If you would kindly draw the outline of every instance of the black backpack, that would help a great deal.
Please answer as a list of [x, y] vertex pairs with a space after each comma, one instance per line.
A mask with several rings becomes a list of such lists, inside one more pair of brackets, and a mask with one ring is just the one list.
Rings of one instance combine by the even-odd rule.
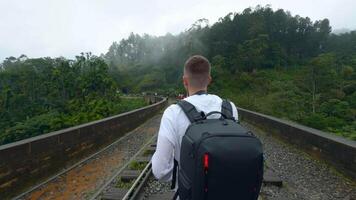
[[[237, 200], [256, 200], [258, 197], [263, 177], [263, 150], [260, 140], [234, 120], [232, 113], [232, 108], [230, 102], [226, 100], [223, 101], [221, 112], [214, 111], [205, 115], [203, 112], [199, 113], [192, 104], [183, 100], [178, 102], [178, 104], [187, 116], [191, 123], [182, 139], [180, 157], [180, 165], [178, 171], [178, 190], [175, 195], [174, 200], [178, 195], [181, 200], [228, 200], [232, 199]], [[172, 189], [175, 187], [176, 177], [178, 162], [175, 160], [175, 166], [173, 170]], [[208, 116], [213, 114], [221, 114], [221, 118], [217, 119], [207, 119]]]

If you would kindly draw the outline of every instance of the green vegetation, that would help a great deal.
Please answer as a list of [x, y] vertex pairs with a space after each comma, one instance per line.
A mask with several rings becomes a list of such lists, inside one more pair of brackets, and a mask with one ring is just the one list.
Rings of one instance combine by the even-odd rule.
[[130, 162], [130, 163], [128, 167], [130, 170], [143, 170], [146, 166], [148, 163], [149, 162], [143, 162], [134, 161]]
[[142, 154], [142, 156], [146, 157], [147, 156], [153, 155], [155, 151], [155, 150], [150, 149], [146, 149]]
[[[228, 97], [235, 102], [239, 106], [260, 112], [300, 123], [312, 127], [356, 140], [355, 105], [350, 104], [355, 101], [355, 95], [348, 95], [334, 88], [326, 89], [325, 92], [319, 92], [314, 94], [307, 87], [313, 87], [311, 83], [307, 82], [304, 71], [306, 67], [302, 67], [299, 69], [289, 69], [281, 71], [269, 70], [261, 70], [251, 75], [244, 73], [237, 76], [236, 80], [231, 82], [238, 87], [230, 87], [230, 90], [222, 90], [223, 95]], [[248, 88], [239, 88], [240, 85], [244, 85]], [[335, 74], [335, 80], [338, 80], [337, 74]]]
[[190, 55], [199, 54], [206, 56], [212, 63], [213, 82], [210, 88], [210, 92], [232, 99], [238, 106], [286, 119], [356, 140], [356, 124], [355, 120], [356, 110], [356, 31], [338, 35], [332, 34], [328, 18], [312, 22], [309, 17], [294, 16], [281, 9], [274, 11], [269, 7], [259, 7], [253, 8], [247, 8], [241, 13], [231, 13], [221, 19], [213, 25], [208, 25], [207, 20], [201, 19], [194, 23], [191, 28], [175, 36], [170, 34], [158, 37], [146, 35], [141, 36], [133, 33], [126, 39], [113, 43], [104, 57], [109, 66], [114, 69], [115, 76], [122, 86], [132, 91], [153, 91], [173, 95], [184, 92], [181, 81], [183, 63]]
[[217, 94], [234, 101], [238, 106], [297, 122], [309, 126], [356, 140], [356, 31], [338, 35], [332, 34], [328, 18], [312, 22], [309, 17], [294, 16], [281, 9], [273, 11], [269, 6], [252, 8], [247, 8], [241, 13], [230, 13], [211, 26], [206, 19], [200, 19], [187, 30], [177, 35], [168, 34], [164, 36], [137, 35], [133, 33], [127, 38], [112, 44], [106, 54], [98, 57], [87, 54], [79, 56], [74, 60], [44, 58], [28, 59], [24, 56], [7, 58], [0, 67], [0, 144], [13, 141], [104, 117], [144, 105], [143, 101], [126, 101], [118, 96], [118, 91], [135, 93], [146, 92], [156, 92], [173, 96], [185, 92], [181, 82], [182, 68], [186, 59], [191, 55], [198, 54], [206, 56], [212, 63], [213, 82], [209, 92]]
[[109, 73], [109, 68], [103, 59], [87, 54], [82, 54], [73, 61], [62, 58], [53, 59], [49, 58], [27, 59], [24, 55], [17, 59], [12, 57], [6, 59], [2, 65], [0, 73], [0, 144], [4, 144], [12, 142], [72, 126], [96, 120], [143, 106], [147, 103], [142, 99], [130, 99], [120, 98], [118, 92], [119, 87]]
[[123, 181], [120, 176], [117, 180], [117, 183], [116, 181], [115, 187], [118, 188], [130, 189], [133, 184], [135, 180], [136, 179], [131, 180], [127, 182]]

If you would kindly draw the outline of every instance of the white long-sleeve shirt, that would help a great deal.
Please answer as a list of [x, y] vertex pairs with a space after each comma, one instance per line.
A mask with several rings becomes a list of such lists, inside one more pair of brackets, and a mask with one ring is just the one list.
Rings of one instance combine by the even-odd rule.
[[[159, 131], [156, 150], [152, 158], [152, 168], [154, 176], [161, 181], [169, 181], [171, 180], [174, 163], [174, 157], [179, 163], [180, 157], [180, 150], [182, 138], [184, 135], [188, 126], [190, 125], [190, 122], [185, 114], [181, 108], [177, 105], [173, 104], [166, 109], [162, 117]], [[198, 112], [202, 111], [206, 114], [213, 111], [217, 111], [221, 112], [222, 100], [221, 98], [215, 95], [209, 94], [202, 94], [200, 95], [193, 95], [184, 99], [185, 100], [194, 105]], [[235, 105], [231, 102], [233, 113], [233, 117], [238, 121], [238, 114]], [[209, 118], [218, 118], [221, 116], [219, 114], [215, 114], [208, 117]]]

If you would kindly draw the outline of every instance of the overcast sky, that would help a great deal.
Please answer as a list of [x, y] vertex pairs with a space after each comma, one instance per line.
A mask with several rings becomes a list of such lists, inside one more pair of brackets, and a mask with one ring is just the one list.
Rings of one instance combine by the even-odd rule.
[[169, 32], [175, 34], [189, 28], [192, 23], [201, 18], [207, 18], [211, 24], [230, 12], [242, 12], [244, 8], [269, 4], [275, 9], [282, 8], [290, 11], [293, 15], [308, 16], [313, 20], [328, 18], [331, 22], [333, 29], [347, 28], [356, 30], [356, 0], [297, 0], [293, 1], [281, 0], [258, 1], [254, 0], [201, 0], [197, 1], [191, 0], [178, 0], [172, 1], [162, 0], [148, 1], [143, 0], [137, 1], [131, 0], [22, 0], [0, 0], [0, 62], [5, 58], [11, 56], [17, 57], [23, 53], [30, 57], [40, 57], [49, 56], [54, 57], [63, 56], [72, 58], [82, 52], [90, 51], [97, 55], [105, 53], [113, 41], [118, 41], [127, 36], [132, 32], [141, 34], [146, 33], [153, 35], [163, 35]]

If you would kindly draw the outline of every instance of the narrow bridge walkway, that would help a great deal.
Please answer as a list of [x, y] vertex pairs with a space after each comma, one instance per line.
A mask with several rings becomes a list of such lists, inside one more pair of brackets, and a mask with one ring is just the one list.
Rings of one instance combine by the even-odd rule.
[[[273, 185], [263, 185], [261, 199], [282, 200], [329, 200], [356, 200], [356, 188], [354, 184], [341, 175], [324, 163], [314, 160], [309, 156], [298, 149], [282, 142], [269, 135], [269, 134], [246, 123], [242, 124], [252, 130], [263, 141], [265, 153], [268, 168], [272, 169], [275, 173], [283, 182], [283, 186]], [[154, 117], [133, 131], [127, 134], [108, 148], [102, 153], [95, 156], [64, 174], [46, 184], [21, 199], [87, 199], [100, 188], [109, 177], [113, 175], [129, 158], [133, 156], [138, 149], [150, 139], [153, 135], [157, 133], [161, 116], [161, 114]], [[144, 193], [143, 199], [153, 199], [152, 196], [162, 195], [162, 193], [173, 194], [169, 189], [169, 183], [159, 183], [151, 177]]]

